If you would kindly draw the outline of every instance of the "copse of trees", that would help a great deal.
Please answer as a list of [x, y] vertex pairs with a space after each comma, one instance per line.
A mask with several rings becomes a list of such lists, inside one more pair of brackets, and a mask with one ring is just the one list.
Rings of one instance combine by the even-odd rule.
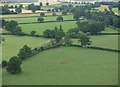
[[23, 48], [20, 49], [18, 55], [19, 58], [23, 60], [31, 56], [32, 55], [32, 51], [31, 48], [26, 45], [24, 45]]
[[20, 64], [21, 66], [22, 62], [18, 57], [15, 56], [13, 57], [10, 59], [9, 59], [6, 70], [8, 70], [6, 71], [12, 74], [15, 74], [21, 72], [22, 70]]
[[12, 20], [11, 21], [7, 21], [5, 25], [5, 28], [8, 32], [9, 30], [12, 34], [19, 35], [23, 35], [23, 34], [22, 30], [20, 26], [18, 26], [18, 23], [16, 21]]
[[43, 37], [48, 38], [54, 38], [56, 40], [57, 44], [62, 38], [63, 37], [65, 36], [65, 31], [64, 33], [63, 29], [61, 25], [60, 28], [55, 27], [55, 29], [53, 30], [46, 29], [43, 33]]
[[81, 46], [86, 47], [86, 46], [90, 46], [92, 43], [93, 42], [89, 39], [91, 38], [89, 37], [85, 34], [84, 33], [80, 33], [80, 38], [79, 36], [78, 44], [80, 41], [81, 45]]
[[90, 20], [92, 21], [86, 21], [80, 22], [82, 21], [77, 21], [78, 28], [81, 29], [79, 30], [85, 33], [89, 32], [89, 33], [94, 35], [97, 34], [98, 34], [105, 29], [105, 28], [104, 24], [98, 21]]
[[[72, 13], [73, 13], [73, 17], [75, 20], [79, 20], [81, 19], [78, 19], [82, 17], [87, 19], [90, 20], [100, 21], [100, 22], [104, 23], [105, 26], [112, 26], [118, 28], [120, 27], [118, 26], [116, 26], [114, 22], [116, 21], [114, 20], [118, 21], [116, 20], [120, 17], [116, 15], [115, 14], [112, 10], [112, 8], [109, 8], [109, 10], [105, 9], [103, 12], [101, 11], [92, 10], [93, 7], [92, 4], [88, 4], [90, 5], [80, 6], [74, 7]], [[96, 4], [99, 4], [99, 2], [97, 3], [96, 1]], [[117, 24], [119, 24], [118, 22]]]

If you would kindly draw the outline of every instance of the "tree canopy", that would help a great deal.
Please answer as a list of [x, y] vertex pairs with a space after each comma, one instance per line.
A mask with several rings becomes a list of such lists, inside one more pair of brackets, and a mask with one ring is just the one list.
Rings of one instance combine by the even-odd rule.
[[22, 62], [18, 57], [15, 56], [10, 59], [9, 60], [7, 66], [8, 64], [7, 69], [7, 71], [12, 74], [15, 74], [21, 72], [22, 70], [20, 64], [21, 66]]

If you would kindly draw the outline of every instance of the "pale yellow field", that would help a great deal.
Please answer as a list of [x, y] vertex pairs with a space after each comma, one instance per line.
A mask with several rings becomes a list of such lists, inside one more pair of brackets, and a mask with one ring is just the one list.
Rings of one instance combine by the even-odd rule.
[[[30, 5], [28, 4], [34, 3], [35, 5], [39, 5], [39, 2], [32, 2], [30, 3], [0, 3], [0, 6], [7, 5], [13, 5], [13, 6], [21, 4], [25, 6], [26, 5]], [[49, 5], [58, 4], [60, 4], [60, 2], [55, 2], [51, 1], [53, 2], [49, 2]], [[46, 4], [46, 2], [42, 2], [43, 4], [44, 7]]]

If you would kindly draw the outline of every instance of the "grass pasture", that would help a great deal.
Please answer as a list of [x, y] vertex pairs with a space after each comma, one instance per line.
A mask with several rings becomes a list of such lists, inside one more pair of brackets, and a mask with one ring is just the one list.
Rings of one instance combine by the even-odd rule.
[[117, 85], [118, 83], [118, 54], [116, 53], [104, 51], [81, 48], [67, 47], [62, 47], [60, 48], [52, 49], [38, 54], [24, 61], [22, 65], [23, 73], [19, 74], [17, 74], [14, 76], [10, 74], [8, 74], [4, 69], [3, 72], [3, 85], [45, 85]]
[[58, 28], [61, 24], [65, 32], [72, 28], [73, 28], [77, 27], [76, 22], [77, 21], [67, 21], [65, 22], [54, 22], [44, 23], [30, 24], [20, 24], [20, 25], [22, 28], [23, 32], [28, 33], [29, 33], [33, 30], [35, 30], [38, 34], [42, 35], [44, 30], [49, 29], [54, 29], [56, 25]]
[[[118, 42], [118, 37], [120, 36], [116, 35], [97, 35], [99, 36], [95, 35], [97, 36], [90, 36], [90, 37], [92, 41], [92, 45], [91, 46], [103, 47], [104, 48], [117, 49], [118, 50], [119, 49], [120, 50], [118, 47], [119, 43]], [[78, 44], [78, 39], [72, 39], [74, 44]]]
[[[25, 45], [27, 45], [33, 48], [38, 47], [44, 44], [49, 42], [49, 40], [47, 39], [41, 38], [37, 38], [25, 36], [19, 37], [20, 36], [9, 35], [5, 35], [3, 36], [5, 39], [5, 43], [3, 43], [2, 48], [2, 56], [3, 58], [1, 59], [6, 60], [10, 59], [10, 57], [15, 56], [18, 54], [20, 48], [21, 48]], [[1, 48], [1, 44], [0, 46]]]
[[106, 27], [104, 31], [101, 31], [101, 33], [118, 33], [118, 30], [116, 30], [111, 27]]
[[[107, 5], [103, 5], [94, 9], [98, 9], [100, 11], [104, 11], [106, 8], [108, 11], [108, 6]], [[120, 10], [117, 9], [119, 8], [112, 8], [112, 10], [115, 14], [119, 15]]]
[[[18, 22], [19, 23], [33, 22], [37, 22], [37, 18], [39, 17], [25, 17], [21, 18], [7, 18], [4, 20], [11, 21], [9, 20], [14, 20]], [[56, 18], [59, 16], [49, 16], [47, 17], [43, 17], [44, 19], [44, 21], [56, 21]], [[68, 16], [63, 16], [64, 20], [72, 20], [73, 18], [73, 16], [71, 15], [66, 15]]]

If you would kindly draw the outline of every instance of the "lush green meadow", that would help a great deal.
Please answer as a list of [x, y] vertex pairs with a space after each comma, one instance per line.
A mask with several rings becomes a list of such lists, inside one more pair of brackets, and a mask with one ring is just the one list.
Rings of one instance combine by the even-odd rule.
[[[117, 35], [98, 35], [94, 36], [90, 36], [92, 43], [91, 47], [92, 46], [102, 47], [105, 48], [118, 49], [118, 45], [119, 45], [118, 41], [118, 37], [120, 36]], [[79, 44], [78, 41], [78, 39], [72, 39], [74, 44]]]
[[111, 27], [106, 27], [104, 31], [101, 31], [101, 33], [118, 33], [118, 30], [116, 30]]
[[[98, 9], [100, 11], [104, 11], [106, 8], [108, 11], [108, 6], [107, 5], [103, 5], [94, 9]], [[112, 10], [114, 13], [119, 15], [120, 10], [117, 9], [119, 8], [112, 8]]]
[[[7, 60], [14, 56], [16, 56], [18, 53], [20, 48], [21, 48], [25, 45], [27, 45], [33, 48], [38, 47], [44, 44], [49, 42], [49, 40], [47, 39], [41, 38], [37, 38], [25, 36], [19, 37], [20, 36], [8, 35], [4, 35], [5, 41], [5, 43], [3, 43], [2, 48], [2, 58], [3, 60]], [[1, 48], [1, 44], [0, 46]]]
[[64, 47], [59, 47], [61, 48], [52, 49], [52, 50], [45, 51], [34, 56], [24, 61], [22, 65], [23, 72], [14, 76], [3, 70], [3, 85], [13, 85], [11, 84], [18, 85], [60, 85], [102, 85], [117, 85], [118, 83], [118, 60], [118, 54], [116, 53], [104, 51], [87, 49], [85, 48]]
[[[4, 19], [8, 21], [13, 20], [17, 21], [19, 23], [34, 22], [37, 22], [37, 18], [39, 17], [26, 17], [22, 18], [10, 18]], [[56, 21], [56, 18], [59, 16], [46, 16], [48, 17], [43, 17], [44, 19], [44, 21]], [[72, 15], [69, 15], [65, 16], [61, 16], [65, 19], [63, 20], [72, 20], [73, 18], [73, 16]]]
[[[113, 52], [100, 50], [91, 49], [79, 47], [68, 47], [62, 46], [58, 48], [55, 48], [43, 51], [23, 61], [23, 62], [21, 66], [23, 72], [13, 75], [7, 72], [5, 68], [1, 68], [3, 69], [2, 73], [3, 77], [3, 82], [2, 80], [3, 85], [117, 85], [118, 83], [118, 54], [117, 52]], [[2, 55], [2, 60], [7, 60], [7, 61], [12, 57], [17, 55], [19, 51], [19, 49], [23, 47], [25, 45], [27, 45], [32, 48], [39, 47], [48, 44], [50, 41], [50, 39], [43, 38], [39, 37], [10, 35], [3, 35], [4, 39], [5, 37], [5, 42], [1, 45], [0, 46], [2, 49], [0, 56]], [[19, 24], [19, 25], [24, 33], [30, 34], [33, 30], [37, 32], [37, 34], [42, 35], [44, 30], [48, 29], [52, 30], [56, 27], [60, 27], [61, 24], [64, 30], [66, 33], [69, 29], [78, 27], [77, 26], [76, 21], [64, 21], [62, 22], [55, 22], [39, 23]], [[91, 39], [92, 43], [92, 46], [107, 48], [114, 49], [118, 50], [118, 35], [89, 35]], [[10, 18], [4, 19], [9, 21], [14, 20], [20, 23], [37, 22], [37, 17], [28, 17], [24, 18]], [[106, 27], [104, 31], [101, 32], [104, 33], [117, 33], [119, 32], [111, 27]], [[57, 16], [49, 16], [47, 17], [43, 17], [45, 22], [46, 21], [56, 21]], [[72, 15], [66, 15], [68, 16], [63, 16], [64, 20], [70, 20], [74, 19]], [[78, 39], [72, 39], [74, 45], [75, 44], [81, 44], [79, 43], [78, 43]], [[97, 9], [101, 11], [108, 7], [104, 6], [95, 9]], [[115, 11], [116, 13], [116, 9], [112, 9]]]
[[[58, 28], [61, 24], [62, 26], [64, 31], [66, 32], [70, 29], [72, 28], [76, 28], [77, 27], [76, 22], [77, 21], [65, 21], [63, 22], [51, 22], [47, 23], [33, 24], [20, 24], [20, 25], [22, 28], [23, 32], [28, 33], [29, 33], [33, 30], [37, 31], [38, 34], [42, 35], [44, 30], [49, 29], [54, 29], [56, 25]], [[104, 31], [101, 32], [104, 33], [117, 33], [118, 31], [112, 28], [108, 27], [106, 27]]]
[[44, 23], [30, 24], [20, 24], [20, 25], [22, 28], [23, 32], [28, 33], [29, 33], [33, 30], [37, 31], [37, 33], [42, 35], [44, 30], [49, 29], [54, 29], [56, 25], [58, 28], [61, 24], [65, 32], [72, 28], [73, 28], [77, 27], [76, 22], [77, 21], [66, 21], [64, 22], [54, 22]]

